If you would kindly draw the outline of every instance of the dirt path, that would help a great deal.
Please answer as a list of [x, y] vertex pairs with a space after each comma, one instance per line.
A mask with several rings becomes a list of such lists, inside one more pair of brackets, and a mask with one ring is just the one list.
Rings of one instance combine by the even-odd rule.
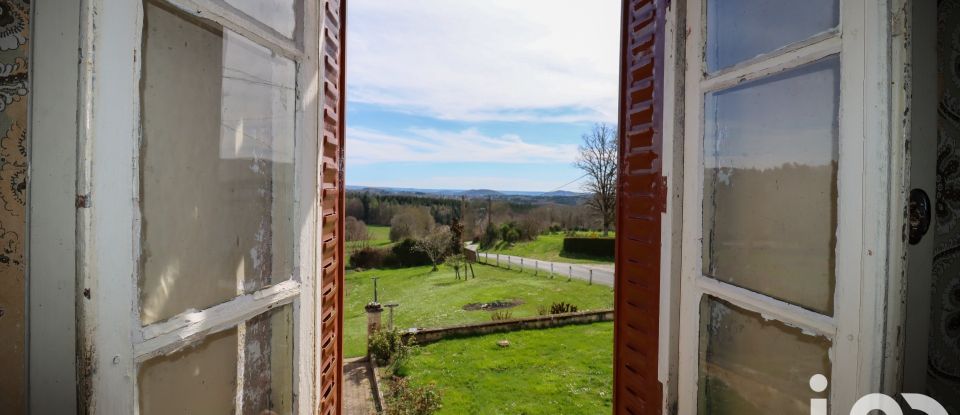
[[347, 359], [344, 362], [344, 396], [343, 409], [345, 415], [369, 415], [377, 413], [372, 393], [371, 382], [371, 374], [365, 361], [361, 358]]

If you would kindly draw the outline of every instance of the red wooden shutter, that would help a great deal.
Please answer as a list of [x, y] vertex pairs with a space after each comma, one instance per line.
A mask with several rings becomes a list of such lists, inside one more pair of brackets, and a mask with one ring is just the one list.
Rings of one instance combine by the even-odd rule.
[[662, 386], [657, 378], [660, 277], [661, 219], [667, 190], [662, 169], [662, 138], [664, 33], [666, 0], [623, 0], [619, 130], [619, 176], [617, 196], [615, 339], [615, 373], [614, 402], [616, 414], [660, 414], [662, 409]]
[[315, 380], [319, 386], [319, 415], [341, 414], [342, 378], [342, 317], [344, 266], [343, 230], [344, 226], [344, 138], [345, 116], [345, 70], [346, 0], [325, 0], [323, 15], [323, 43], [321, 47], [323, 82], [322, 119], [323, 130], [320, 166], [322, 173], [320, 186], [322, 219], [321, 248], [321, 338], [319, 348], [320, 379]]

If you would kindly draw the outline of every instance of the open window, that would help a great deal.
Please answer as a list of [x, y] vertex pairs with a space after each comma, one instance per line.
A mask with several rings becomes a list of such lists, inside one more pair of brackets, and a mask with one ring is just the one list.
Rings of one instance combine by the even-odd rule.
[[105, 4], [89, 3], [82, 15], [81, 130], [77, 207], [80, 302], [80, 410], [101, 413], [301, 413], [333, 413], [337, 406], [339, 362], [337, 305], [340, 298], [338, 240], [341, 228], [335, 194], [341, 188], [342, 130], [340, 3], [293, 0], [146, 0]]

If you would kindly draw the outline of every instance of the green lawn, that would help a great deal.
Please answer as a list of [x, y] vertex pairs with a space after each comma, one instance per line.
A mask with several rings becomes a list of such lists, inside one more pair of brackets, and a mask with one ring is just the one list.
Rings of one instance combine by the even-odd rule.
[[[367, 229], [370, 236], [369, 245], [371, 247], [381, 247], [390, 245], [391, 243], [389, 236], [390, 227], [388, 226], [367, 225]], [[347, 242], [346, 248], [350, 249], [361, 243], [358, 241]]]
[[[612, 361], [613, 323], [607, 322], [547, 329], [522, 331], [448, 340], [422, 346], [419, 353], [411, 357], [402, 370], [414, 384], [435, 384], [442, 394], [443, 407], [438, 414], [608, 414], [612, 413]], [[511, 343], [507, 348], [500, 348], [495, 342], [504, 338]]]
[[[373, 248], [386, 247], [390, 246], [392, 243], [389, 238], [390, 226], [384, 226], [368, 225], [367, 229], [371, 239], [368, 241], [368, 246]], [[349, 264], [350, 254], [356, 249], [362, 246], [360, 241], [352, 241], [346, 243], [346, 263]]]
[[501, 242], [491, 249], [485, 251], [494, 254], [503, 254], [537, 259], [547, 261], [587, 264], [608, 264], [613, 262], [611, 258], [600, 258], [583, 256], [571, 255], [562, 252], [564, 234], [559, 233], [540, 235], [536, 240], [527, 242], [521, 242], [511, 245]]
[[[344, 343], [344, 355], [349, 358], [366, 354], [366, 317], [363, 306], [371, 301], [373, 291], [371, 277], [379, 277], [378, 283], [381, 303], [396, 302], [401, 305], [395, 309], [395, 325], [400, 328], [419, 327], [440, 327], [463, 323], [491, 321], [490, 311], [466, 311], [461, 308], [468, 303], [486, 303], [498, 300], [520, 299], [525, 303], [509, 309], [514, 317], [536, 316], [540, 305], [548, 306], [554, 302], [564, 301], [578, 306], [581, 311], [613, 307], [613, 292], [611, 287], [591, 285], [579, 280], [567, 281], [562, 275], [552, 279], [541, 276], [476, 264], [474, 268], [477, 277], [466, 281], [456, 279], [452, 268], [443, 265], [438, 272], [431, 272], [431, 266], [389, 270], [367, 270], [360, 272], [348, 271], [346, 275], [345, 291], [346, 307], [344, 317], [345, 336]], [[387, 324], [389, 312], [384, 310], [383, 323]]]

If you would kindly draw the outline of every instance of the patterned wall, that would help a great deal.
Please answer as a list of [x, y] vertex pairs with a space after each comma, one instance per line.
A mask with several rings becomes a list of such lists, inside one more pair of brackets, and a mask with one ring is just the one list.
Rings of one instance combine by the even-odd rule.
[[960, 0], [938, 0], [938, 56], [939, 88], [938, 119], [938, 145], [935, 249], [931, 309], [928, 368], [928, 393], [947, 407], [949, 413], [960, 413]]
[[29, 82], [28, 76], [30, 0], [0, 0], [0, 369], [0, 407], [4, 413], [23, 413], [25, 409], [26, 378], [25, 373], [25, 277], [24, 248], [26, 219], [25, 212], [27, 169], [27, 158], [26, 147]]

